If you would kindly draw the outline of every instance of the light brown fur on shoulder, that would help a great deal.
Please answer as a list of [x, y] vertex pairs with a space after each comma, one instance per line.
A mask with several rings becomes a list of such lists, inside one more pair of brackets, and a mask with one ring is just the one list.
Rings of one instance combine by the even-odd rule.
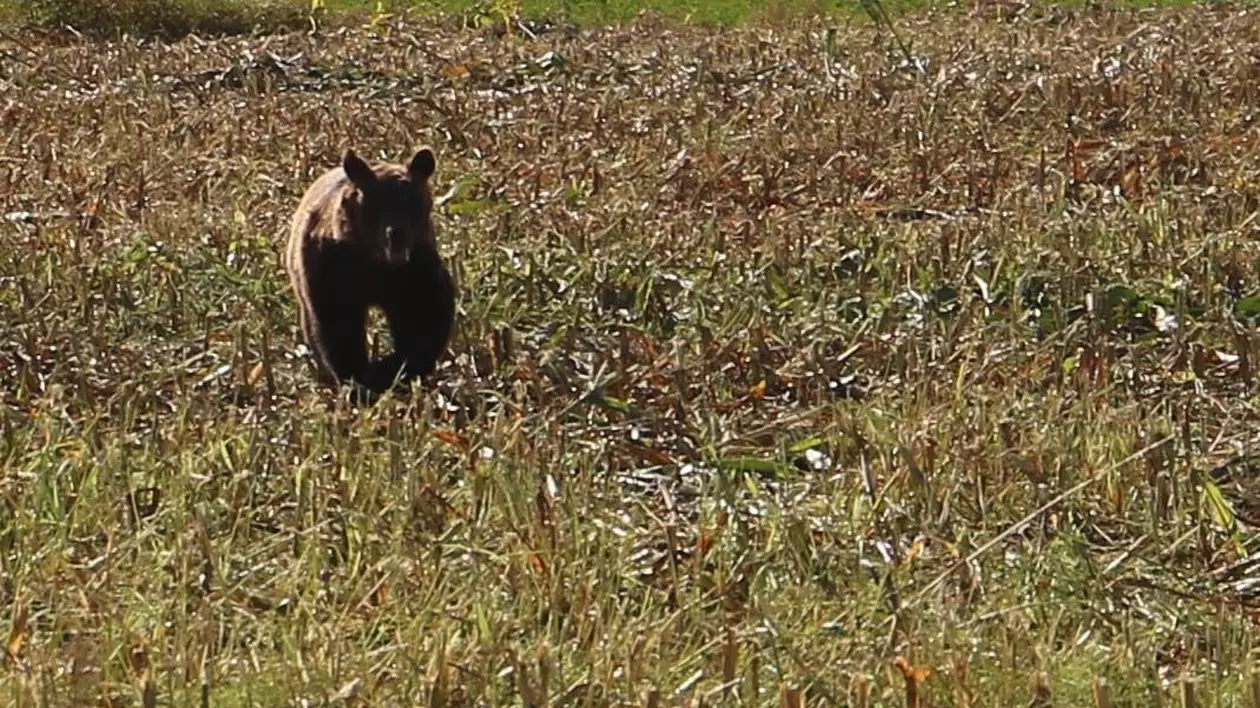
[[[359, 197], [356, 189], [341, 166], [323, 172], [307, 189], [297, 207], [291, 221], [290, 242], [287, 255], [290, 259], [296, 256], [295, 249], [299, 250], [305, 242], [312, 240], [351, 241], [361, 231], [355, 228], [353, 209], [358, 206]], [[374, 171], [381, 175], [391, 173], [393, 165], [380, 166]]]

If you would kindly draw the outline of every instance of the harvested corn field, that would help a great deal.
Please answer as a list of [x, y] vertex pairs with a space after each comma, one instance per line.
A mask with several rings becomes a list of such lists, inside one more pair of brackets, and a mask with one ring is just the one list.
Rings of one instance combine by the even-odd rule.
[[[758, 705], [1153, 705], [1194, 695], [1200, 705], [1250, 705], [1260, 502], [1255, 466], [1258, 269], [1260, 16], [1240, 9], [1038, 10], [989, 4], [974, 10], [897, 15], [894, 28], [819, 19], [704, 29], [646, 17], [618, 29], [521, 22], [509, 33], [467, 29], [443, 17], [250, 37], [109, 40], [4, 34], [0, 127], [0, 626], [8, 631], [0, 705]], [[456, 335], [431, 384], [359, 409], [316, 384], [281, 261], [288, 220], [305, 187], [349, 146], [369, 160], [403, 161], [423, 143], [435, 147], [438, 243], [460, 289]]]

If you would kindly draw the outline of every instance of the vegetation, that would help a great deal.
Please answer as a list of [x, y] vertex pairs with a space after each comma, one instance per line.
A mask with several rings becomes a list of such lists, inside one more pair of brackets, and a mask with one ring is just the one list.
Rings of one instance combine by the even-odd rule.
[[[0, 243], [0, 639], [0, 705], [973, 705], [1258, 705], [1253, 660], [1257, 491], [1255, 478], [1257, 259], [1256, 72], [1260, 18], [1227, 7], [1138, 10], [993, 6], [898, 15], [898, 42], [875, 24], [801, 19], [723, 29], [680, 25], [649, 15], [616, 29], [511, 21], [471, 27], [438, 15], [333, 29], [303, 14], [302, 31], [150, 42], [7, 32], [0, 41]], [[438, 149], [439, 240], [461, 287], [460, 331], [433, 387], [359, 411], [313, 384], [280, 260], [289, 213], [310, 180], [350, 146], [369, 157], [399, 160], [426, 141]]]
[[76, 32], [108, 37], [124, 33], [175, 38], [192, 33], [203, 35], [228, 35], [304, 28], [317, 21], [326, 27], [333, 25], [353, 25], [386, 17], [458, 17], [471, 25], [522, 18], [589, 23], [624, 22], [646, 9], [685, 22], [707, 24], [733, 24], [753, 18], [784, 17], [809, 12], [855, 9], [859, 6], [832, 8], [820, 0], [781, 0], [769, 4], [755, 0], [717, 0], [713, 2], [692, 2], [625, 0], [267, 0], [125, 0], [0, 0], [0, 18], [9, 24], [51, 28], [72, 27]]
[[[72, 27], [76, 32], [108, 37], [124, 33], [147, 36], [179, 37], [192, 33], [203, 35], [241, 34], [306, 28], [315, 22], [327, 28], [405, 17], [457, 17], [466, 25], [509, 24], [515, 19], [541, 20], [566, 24], [595, 25], [632, 21], [644, 11], [687, 24], [728, 26], [751, 22], [766, 23], [804, 17], [836, 17], [858, 21], [917, 8], [953, 9], [970, 4], [939, 0], [0, 0], [0, 23], [50, 28]], [[1185, 0], [1116, 0], [1116, 4], [1141, 7], [1185, 4]], [[1028, 7], [1083, 5], [1093, 0], [1068, 0], [1064, 4], [1033, 0]]]

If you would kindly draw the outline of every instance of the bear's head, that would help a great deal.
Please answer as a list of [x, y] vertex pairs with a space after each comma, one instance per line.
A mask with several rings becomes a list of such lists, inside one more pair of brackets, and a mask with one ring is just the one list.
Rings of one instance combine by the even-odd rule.
[[356, 227], [368, 241], [367, 245], [376, 256], [390, 264], [407, 263], [416, 247], [434, 246], [432, 215], [433, 197], [429, 180], [436, 168], [435, 154], [429, 146], [418, 149], [405, 167], [390, 165], [370, 166], [350, 148], [343, 155], [342, 168], [355, 189]]

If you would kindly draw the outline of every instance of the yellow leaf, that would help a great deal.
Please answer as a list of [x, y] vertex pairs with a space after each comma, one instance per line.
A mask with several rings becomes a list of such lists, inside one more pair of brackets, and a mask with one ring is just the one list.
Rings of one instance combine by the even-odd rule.
[[920, 555], [924, 549], [925, 541], [924, 537], [920, 536], [915, 539], [907, 551], [904, 563], [908, 564]]

